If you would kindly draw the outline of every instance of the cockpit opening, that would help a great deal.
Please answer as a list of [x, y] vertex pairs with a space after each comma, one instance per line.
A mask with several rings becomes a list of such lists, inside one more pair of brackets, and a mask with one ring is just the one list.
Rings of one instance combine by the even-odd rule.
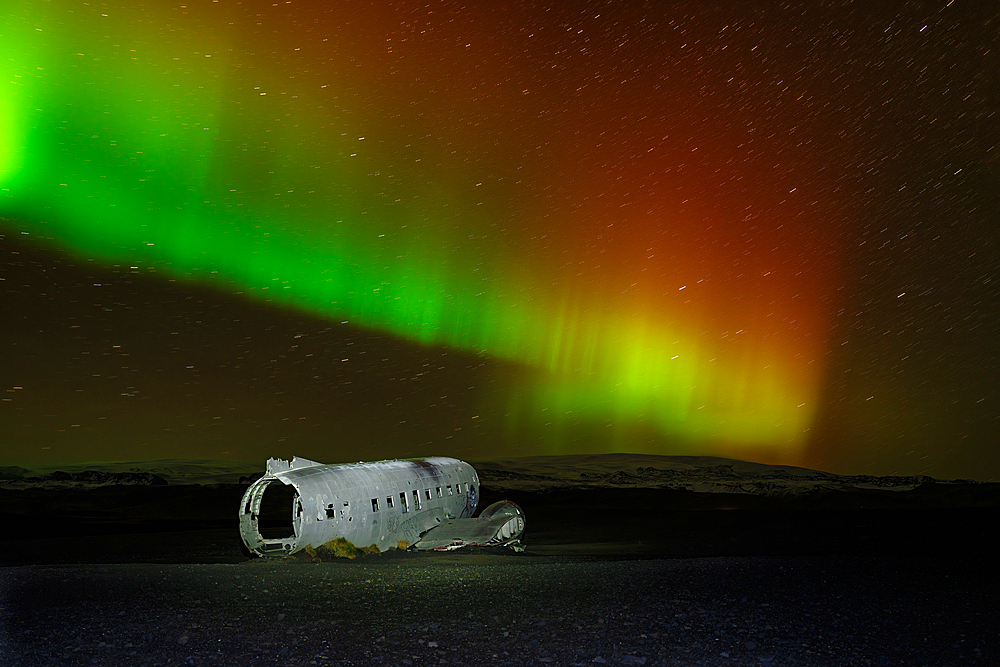
[[298, 497], [294, 487], [275, 481], [267, 485], [262, 495], [259, 509], [257, 513], [258, 520], [257, 525], [260, 536], [264, 539], [276, 539], [293, 538], [295, 534], [293, 523], [296, 511], [301, 512], [301, 506], [297, 501]]
[[300, 535], [303, 509], [301, 500], [295, 487], [272, 477], [263, 477], [252, 484], [245, 493], [240, 514], [240, 530], [244, 544], [250, 552], [260, 555], [272, 553], [293, 553], [297, 546], [298, 536]]

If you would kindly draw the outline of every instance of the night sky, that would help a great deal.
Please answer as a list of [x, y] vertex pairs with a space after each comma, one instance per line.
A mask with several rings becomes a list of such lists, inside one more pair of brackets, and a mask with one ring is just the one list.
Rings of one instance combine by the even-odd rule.
[[328, 462], [444, 454], [468, 458], [619, 451], [717, 455], [839, 472], [1000, 479], [1000, 148], [1000, 7], [976, 0], [926, 3], [558, 2], [162, 1], [121, 3], [12, 0], [0, 24], [0, 384], [0, 464], [188, 457], [254, 460], [296, 454]]

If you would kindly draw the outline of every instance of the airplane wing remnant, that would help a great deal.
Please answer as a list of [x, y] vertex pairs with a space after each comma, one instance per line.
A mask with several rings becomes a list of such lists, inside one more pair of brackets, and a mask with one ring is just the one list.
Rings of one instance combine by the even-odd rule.
[[449, 550], [465, 546], [508, 546], [518, 549], [525, 525], [523, 511], [511, 501], [501, 501], [486, 508], [478, 518], [472, 518], [478, 503], [479, 479], [473, 466], [453, 458], [439, 457], [328, 465], [297, 457], [289, 461], [269, 458], [265, 474], [249, 486], [242, 499], [239, 513], [241, 538], [249, 552], [259, 555], [290, 555], [309, 547], [316, 548], [341, 537], [357, 547], [373, 547], [381, 551], [394, 548]]
[[478, 518], [460, 519], [452, 519], [427, 531], [413, 547], [419, 550], [452, 550], [466, 546], [510, 546], [517, 551], [523, 550], [519, 538], [523, 533], [525, 525], [523, 510], [513, 502], [505, 500], [492, 504], [482, 512]]

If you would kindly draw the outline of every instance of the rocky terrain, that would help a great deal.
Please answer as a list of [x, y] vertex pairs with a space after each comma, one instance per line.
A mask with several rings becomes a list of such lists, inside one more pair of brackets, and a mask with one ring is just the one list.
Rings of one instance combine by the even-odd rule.
[[977, 558], [889, 559], [863, 557], [642, 559], [575, 558], [455, 552], [451, 554], [385, 554], [361, 560], [311, 564], [253, 561], [236, 564], [122, 564], [14, 567], [1, 569], [0, 652], [7, 665], [234, 665], [604, 665], [833, 666], [995, 665], [998, 653], [997, 578], [991, 564]]

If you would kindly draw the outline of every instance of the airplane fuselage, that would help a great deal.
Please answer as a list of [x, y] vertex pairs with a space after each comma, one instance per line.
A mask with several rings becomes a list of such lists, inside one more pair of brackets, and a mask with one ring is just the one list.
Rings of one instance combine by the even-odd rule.
[[[241, 536], [247, 548], [255, 554], [292, 554], [309, 546], [316, 548], [337, 538], [344, 538], [357, 547], [375, 546], [381, 551], [394, 547], [414, 545], [428, 531], [452, 520], [471, 518], [478, 504], [479, 479], [472, 465], [452, 458], [434, 457], [417, 460], [394, 460], [351, 464], [327, 465], [295, 457], [291, 462], [269, 458], [265, 475], [250, 485], [244, 495], [239, 514]], [[270, 537], [262, 535], [261, 508], [269, 488], [274, 494], [274, 485], [292, 486], [290, 534]]]

